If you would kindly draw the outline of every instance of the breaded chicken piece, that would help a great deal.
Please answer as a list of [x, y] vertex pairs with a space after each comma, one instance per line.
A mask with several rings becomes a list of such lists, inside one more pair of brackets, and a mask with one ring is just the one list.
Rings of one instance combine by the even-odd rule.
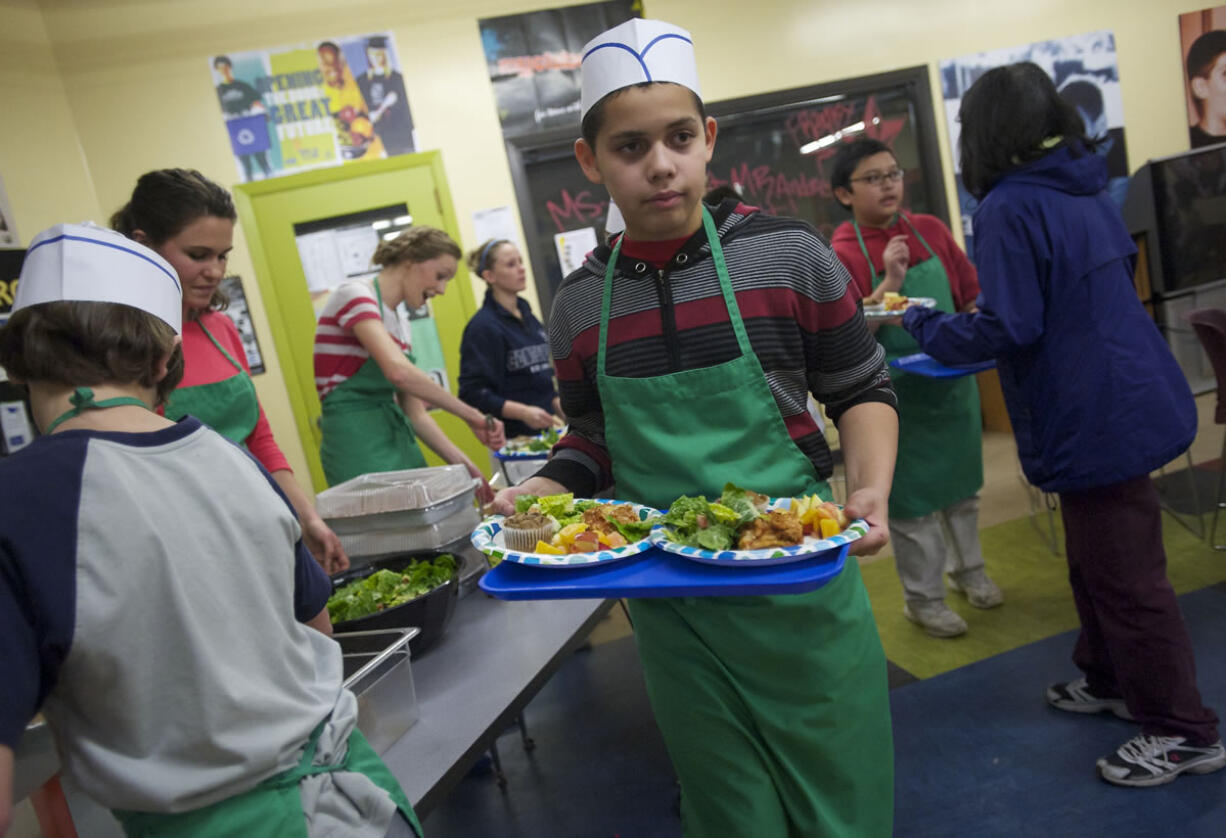
[[604, 535], [610, 535], [618, 531], [610, 522], [610, 518], [624, 524], [633, 524], [638, 522], [637, 516], [630, 506], [617, 504], [619, 505], [603, 505], [585, 510], [583, 514], [583, 523], [587, 525], [588, 529]]
[[754, 520], [742, 530], [737, 543], [737, 549], [753, 549], [799, 545], [803, 540], [803, 527], [798, 516], [789, 510], [776, 510], [767, 513]]

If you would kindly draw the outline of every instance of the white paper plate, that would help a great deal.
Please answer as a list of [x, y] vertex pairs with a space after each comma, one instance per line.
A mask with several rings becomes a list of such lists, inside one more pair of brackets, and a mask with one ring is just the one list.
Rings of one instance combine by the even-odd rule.
[[[643, 552], [653, 546], [650, 534], [641, 540], [615, 548], [608, 548], [596, 552], [559, 555], [551, 554], [515, 551], [506, 547], [502, 524], [505, 516], [495, 515], [485, 520], [471, 535], [471, 542], [475, 548], [493, 559], [531, 566], [557, 568], [582, 567], [622, 560]], [[640, 522], [662, 514], [657, 509], [621, 501], [600, 500], [596, 503], [632, 506]]]
[[[883, 302], [875, 304], [865, 304], [863, 307], [865, 319], [881, 319], [900, 316], [908, 309], [887, 311]], [[913, 307], [934, 308], [938, 303], [934, 298], [922, 297], [909, 297], [907, 308]]]
[[[699, 562], [727, 566], [763, 566], [790, 563], [809, 559], [818, 554], [835, 549], [859, 539], [868, 531], [869, 525], [862, 519], [851, 522], [843, 532], [824, 539], [808, 535], [801, 544], [784, 547], [772, 547], [749, 550], [733, 550], [715, 551], [679, 544], [669, 539], [666, 525], [654, 528], [649, 537], [660, 549]], [[789, 508], [792, 498], [771, 499], [768, 506], [771, 510]]]

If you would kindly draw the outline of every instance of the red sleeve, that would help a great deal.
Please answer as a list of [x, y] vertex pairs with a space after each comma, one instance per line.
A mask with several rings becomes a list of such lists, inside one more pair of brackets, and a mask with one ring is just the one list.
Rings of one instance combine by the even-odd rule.
[[[276, 442], [263, 409], [257, 402], [259, 414], [255, 427], [244, 443], [250, 452], [270, 473], [280, 470], [291, 471], [288, 461]], [[239, 333], [230, 318], [223, 313], [215, 312], [210, 316], [207, 324], [211, 332], [217, 340], [242, 366], [249, 376], [250, 371], [245, 352]]]

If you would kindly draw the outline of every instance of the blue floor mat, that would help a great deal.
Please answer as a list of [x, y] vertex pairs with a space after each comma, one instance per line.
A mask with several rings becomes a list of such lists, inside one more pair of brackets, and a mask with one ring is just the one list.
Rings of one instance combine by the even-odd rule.
[[[896, 754], [896, 835], [911, 838], [962, 836], [1126, 836], [1177, 835], [1186, 838], [1226, 836], [1226, 770], [1211, 775], [1182, 777], [1173, 783], [1152, 789], [1128, 789], [1111, 786], [1095, 776], [1095, 761], [1138, 732], [1137, 726], [1109, 715], [1079, 716], [1048, 708], [1042, 696], [1047, 685], [1079, 676], [1069, 659], [1076, 634], [1071, 631], [891, 692]], [[1179, 597], [1195, 648], [1200, 689], [1205, 702], [1220, 713], [1226, 711], [1226, 668], [1221, 663], [1226, 644], [1226, 589], [1216, 586]]]

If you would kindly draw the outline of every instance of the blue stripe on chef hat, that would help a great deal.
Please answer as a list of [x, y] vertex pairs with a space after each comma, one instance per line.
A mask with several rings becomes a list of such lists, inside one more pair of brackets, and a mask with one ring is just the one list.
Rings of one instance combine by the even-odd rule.
[[156, 252], [116, 232], [87, 223], [58, 225], [43, 231], [34, 237], [25, 256], [14, 300], [13, 311], [37, 304], [60, 301], [85, 301], [118, 303], [143, 310], [161, 319], [180, 334], [182, 319], [182, 286], [174, 268]]
[[[131, 247], [87, 237], [64, 234], [39, 241], [27, 250], [26, 256], [43, 246], [66, 240], [84, 242], [94, 245], [113, 248], [148, 262], [167, 276], [178, 290], [181, 294], [181, 285], [179, 280], [172, 270], [168, 268], [165, 262], [161, 260], [156, 261], [143, 253], [138, 252]], [[148, 250], [142, 246], [141, 250]]]
[[653, 81], [650, 69], [645, 60], [647, 54], [653, 46], [664, 40], [671, 39], [680, 40], [692, 46], [693, 42], [691, 38], [675, 33], [666, 33], [655, 38], [640, 52], [627, 44], [619, 42], [612, 42], [600, 44], [587, 51], [581, 60], [586, 61], [588, 57], [598, 50], [608, 48], [619, 48], [628, 51], [636, 58], [644, 73], [644, 81]]

